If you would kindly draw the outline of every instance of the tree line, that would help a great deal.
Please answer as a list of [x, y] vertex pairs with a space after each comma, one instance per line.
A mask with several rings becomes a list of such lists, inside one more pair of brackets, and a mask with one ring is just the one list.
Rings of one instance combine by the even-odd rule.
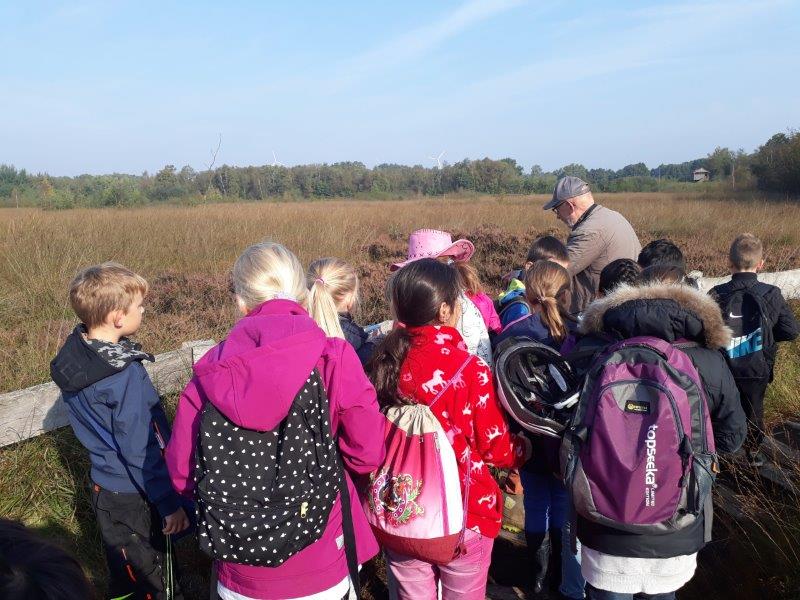
[[3, 205], [34, 206], [65, 208], [84, 206], [128, 206], [152, 202], [183, 200], [197, 201], [291, 199], [348, 197], [391, 198], [412, 195], [441, 195], [451, 193], [512, 194], [550, 193], [558, 177], [576, 175], [591, 183], [595, 190], [605, 192], [658, 191], [678, 182], [691, 182], [693, 171], [699, 168], [708, 170], [712, 181], [728, 181], [736, 188], [756, 188], [769, 192], [800, 195], [800, 131], [775, 134], [752, 154], [718, 147], [704, 158], [650, 168], [643, 163], [630, 164], [618, 170], [586, 167], [580, 164], [571, 164], [549, 172], [536, 165], [526, 172], [513, 158], [469, 160], [432, 168], [394, 164], [380, 164], [371, 169], [359, 162], [345, 162], [287, 167], [276, 165], [237, 167], [227, 165], [199, 172], [186, 165], [181, 170], [169, 164], [154, 174], [131, 175], [122, 174], [55, 177], [44, 174], [33, 175], [9, 165], [0, 165], [0, 201]]

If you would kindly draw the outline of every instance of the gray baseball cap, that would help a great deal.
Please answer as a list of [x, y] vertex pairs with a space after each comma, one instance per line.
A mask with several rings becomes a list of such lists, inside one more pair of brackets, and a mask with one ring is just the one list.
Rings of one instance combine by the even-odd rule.
[[574, 176], [565, 176], [558, 180], [555, 186], [552, 199], [544, 205], [543, 209], [548, 210], [552, 209], [570, 199], [590, 192], [590, 187], [586, 182], [579, 178]]

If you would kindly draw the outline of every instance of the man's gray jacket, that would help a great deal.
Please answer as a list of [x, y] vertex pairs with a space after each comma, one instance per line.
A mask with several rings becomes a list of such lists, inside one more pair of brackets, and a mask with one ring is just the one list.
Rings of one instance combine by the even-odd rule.
[[619, 213], [595, 203], [582, 216], [572, 229], [566, 244], [570, 262], [568, 270], [573, 277], [573, 288], [571, 312], [575, 314], [582, 312], [597, 295], [600, 273], [604, 267], [614, 260], [622, 258], [637, 260], [641, 247], [638, 237], [627, 219]]

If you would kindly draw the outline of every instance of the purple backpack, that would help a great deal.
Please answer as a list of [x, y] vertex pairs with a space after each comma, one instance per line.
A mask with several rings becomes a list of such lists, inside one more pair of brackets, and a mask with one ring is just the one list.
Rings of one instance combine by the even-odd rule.
[[688, 527], [706, 510], [706, 539], [710, 538], [711, 510], [711, 490], [717, 468], [714, 440], [703, 383], [691, 359], [676, 345], [651, 337], [636, 337], [612, 344], [596, 359], [588, 373], [573, 419], [561, 447], [562, 475], [578, 514], [589, 521], [627, 532], [643, 534], [662, 534]]

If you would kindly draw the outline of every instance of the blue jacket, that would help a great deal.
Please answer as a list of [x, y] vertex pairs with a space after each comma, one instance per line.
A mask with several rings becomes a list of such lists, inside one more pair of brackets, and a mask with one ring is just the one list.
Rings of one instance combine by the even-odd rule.
[[51, 365], [51, 376], [60, 389], [68, 410], [70, 423], [77, 438], [89, 452], [91, 464], [91, 479], [95, 484], [110, 491], [128, 493], [141, 493], [155, 506], [162, 517], [172, 514], [181, 506], [180, 498], [173, 490], [162, 453], [170, 435], [170, 428], [158, 395], [139, 357], [126, 362], [123, 366], [113, 366], [101, 357], [82, 337], [83, 326], [79, 326], [68, 338]]
[[530, 313], [530, 308], [525, 298], [525, 289], [521, 279], [525, 277], [523, 272], [520, 270], [512, 273], [514, 276], [509, 283], [508, 287], [500, 296], [496, 303], [496, 309], [500, 318], [503, 327], [523, 316]]
[[[527, 337], [535, 341], [546, 345], [558, 351], [560, 348], [560, 343], [554, 340], [546, 326], [542, 322], [539, 313], [532, 314], [528, 313], [517, 318], [517, 319], [506, 324], [500, 333], [495, 337], [494, 346], [497, 347], [504, 340], [511, 337]], [[572, 323], [567, 321], [567, 327], [571, 330]]]

